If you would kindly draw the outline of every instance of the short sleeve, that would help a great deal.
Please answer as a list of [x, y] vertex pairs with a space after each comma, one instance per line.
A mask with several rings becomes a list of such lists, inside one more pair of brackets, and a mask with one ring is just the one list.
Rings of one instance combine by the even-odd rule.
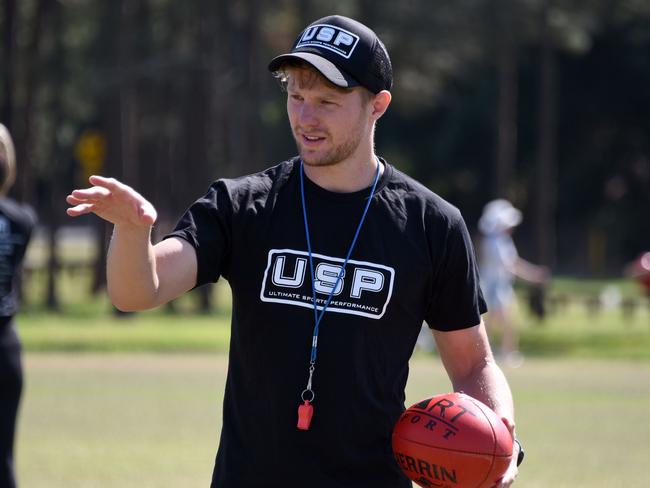
[[222, 181], [218, 181], [213, 184], [205, 195], [190, 206], [181, 218], [173, 231], [163, 238], [178, 237], [189, 242], [195, 249], [197, 257], [197, 286], [217, 281], [220, 276], [228, 276], [231, 242], [232, 203], [226, 185]]
[[441, 258], [433, 278], [430, 303], [426, 313], [425, 320], [432, 329], [444, 331], [458, 330], [471, 327], [480, 324], [481, 315], [488, 310], [480, 287], [480, 281], [477, 263], [472, 241], [464, 221], [459, 213], [449, 224], [443, 250], [440, 254]]

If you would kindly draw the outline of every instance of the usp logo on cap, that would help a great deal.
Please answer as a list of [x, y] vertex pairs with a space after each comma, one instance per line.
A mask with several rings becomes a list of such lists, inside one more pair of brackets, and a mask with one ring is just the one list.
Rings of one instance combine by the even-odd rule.
[[293, 49], [295, 50], [310, 47], [328, 49], [346, 58], [350, 58], [360, 38], [355, 34], [339, 27], [327, 24], [311, 25], [302, 33]]
[[291, 52], [276, 57], [269, 63], [269, 70], [275, 72], [289, 59], [300, 59], [312, 65], [332, 83], [343, 88], [363, 86], [374, 93], [391, 89], [393, 80], [391, 62], [385, 47], [374, 32], [362, 23], [349, 18], [336, 15], [317, 20], [304, 29], [294, 43]]

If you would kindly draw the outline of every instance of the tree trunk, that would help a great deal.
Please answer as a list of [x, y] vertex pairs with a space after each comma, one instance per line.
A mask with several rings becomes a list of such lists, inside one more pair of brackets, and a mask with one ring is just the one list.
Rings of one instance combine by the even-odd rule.
[[[213, 11], [214, 7], [209, 0], [203, 0], [198, 4], [199, 28], [193, 35], [195, 44], [199, 55], [194, 58], [192, 68], [189, 72], [187, 99], [185, 103], [184, 126], [187, 130], [185, 140], [187, 144], [186, 166], [192, 169], [186, 175], [189, 180], [187, 187], [191, 193], [188, 197], [188, 202], [197, 198], [198, 192], [202, 192], [216, 175], [216, 164], [209, 148], [209, 129], [213, 115], [211, 110], [213, 94], [213, 90], [210, 85], [211, 75], [210, 62], [214, 57], [213, 52], [215, 44], [216, 16]], [[209, 314], [212, 310], [212, 304], [210, 299], [212, 286], [206, 285], [198, 288], [200, 311]]]
[[[247, 113], [245, 120], [246, 140], [245, 145], [247, 151], [244, 169], [248, 173], [260, 170], [265, 163], [263, 156], [265, 152], [264, 145], [264, 140], [260, 115], [262, 99], [262, 79], [266, 84], [269, 74], [265, 69], [261, 54], [261, 23], [262, 11], [264, 3], [259, 0], [248, 0], [249, 4], [245, 27], [245, 31], [248, 42], [248, 64], [246, 72], [246, 82], [245, 89], [248, 94], [245, 98], [249, 101]], [[252, 145], [249, 141], [255, 141]]]
[[231, 23], [227, 31], [230, 35], [230, 51], [233, 83], [227, 95], [237, 102], [228, 103], [223, 107], [226, 112], [229, 136], [228, 146], [230, 159], [233, 164], [232, 173], [241, 175], [261, 169], [263, 149], [263, 137], [261, 137], [261, 124], [259, 115], [261, 99], [260, 81], [265, 74], [260, 71], [264, 65], [260, 56], [260, 15], [261, 3], [257, 0], [248, 0], [229, 8]]
[[556, 105], [557, 97], [556, 74], [556, 58], [551, 31], [548, 23], [550, 0], [544, 0], [541, 15], [541, 57], [540, 61], [538, 143], [537, 177], [534, 183], [536, 189], [535, 224], [535, 240], [537, 247], [537, 261], [542, 264], [551, 267], [555, 264], [555, 246], [556, 242], [555, 227], [556, 194], [557, 190], [556, 181], [556, 140], [557, 120]]
[[141, 0], [129, 0], [122, 3], [120, 22], [121, 28], [117, 37], [117, 70], [120, 75], [119, 92], [119, 115], [120, 137], [122, 151], [120, 161], [120, 174], [123, 181], [137, 190], [139, 186], [139, 162], [138, 105], [136, 69], [136, 44], [137, 35], [136, 16]]
[[[105, 77], [114, 82], [107, 82], [97, 94], [97, 102], [100, 121], [100, 126], [105, 130], [107, 147], [106, 164], [106, 174], [114, 177], [121, 178], [120, 174], [122, 157], [119, 85], [115, 81], [121, 78], [118, 56], [123, 4], [123, 0], [114, 0], [104, 4], [103, 20], [94, 49], [96, 59], [103, 59], [104, 65], [97, 65], [96, 69], [105, 71]], [[94, 219], [96, 243], [98, 251], [94, 266], [92, 293], [97, 294], [105, 288], [106, 282], [106, 266], [107, 248], [110, 237], [112, 226], [102, 219]]]
[[[60, 140], [57, 136], [57, 132], [64, 122], [64, 110], [61, 97], [56, 96], [51, 99], [51, 111], [53, 123], [51, 139], [55, 164], [50, 167], [49, 198], [47, 221], [49, 225], [49, 239], [48, 280], [46, 304], [48, 309], [58, 311], [60, 307], [57, 289], [60, 266], [57, 254], [57, 238], [63, 212], [61, 208], [64, 200], [64, 193], [61, 188], [61, 183], [64, 179], [68, 165], [68, 157], [65, 150], [61, 146]], [[63, 7], [61, 3], [55, 2], [52, 8], [52, 22], [53, 30], [52, 35], [55, 45], [48, 64], [52, 74], [51, 79], [54, 93], [62, 93], [65, 77], [65, 50], [63, 46]]]
[[4, 66], [2, 85], [3, 92], [2, 97], [2, 106], [0, 109], [0, 122], [7, 126], [11, 133], [13, 130], [13, 125], [14, 72], [15, 68], [14, 59], [14, 55], [16, 47], [15, 25], [16, 5], [15, 0], [5, 0], [3, 12], [2, 33], [2, 62]]
[[39, 70], [40, 61], [39, 57], [42, 34], [46, 21], [49, 8], [53, 5], [54, 0], [39, 0], [35, 7], [34, 17], [32, 22], [33, 28], [25, 54], [24, 62], [26, 75], [24, 82], [26, 97], [22, 109], [22, 117], [18, 122], [18, 127], [16, 141], [16, 151], [17, 161], [20, 161], [20, 170], [17, 175], [15, 188], [18, 199], [24, 201], [33, 201], [34, 177], [32, 173], [32, 161], [33, 135], [34, 129], [33, 122], [35, 109], [36, 95], [38, 91], [37, 75]]
[[234, 103], [236, 86], [237, 61], [233, 53], [233, 46], [236, 42], [233, 25], [231, 8], [226, 0], [217, 3], [215, 43], [217, 47], [212, 55], [212, 63], [213, 69], [211, 79], [211, 84], [217, 93], [212, 99], [212, 107], [214, 130], [216, 141], [214, 149], [215, 158], [219, 166], [217, 174], [222, 177], [233, 176], [238, 173], [234, 159], [235, 155], [232, 147], [236, 142], [232, 134], [236, 133], [236, 124], [231, 115], [235, 110]]
[[498, 80], [496, 166], [494, 189], [494, 196], [514, 200], [514, 179], [516, 163], [517, 145], [517, 116], [518, 86], [517, 53], [513, 21], [508, 9], [501, 9], [497, 12], [496, 31], [497, 64]]

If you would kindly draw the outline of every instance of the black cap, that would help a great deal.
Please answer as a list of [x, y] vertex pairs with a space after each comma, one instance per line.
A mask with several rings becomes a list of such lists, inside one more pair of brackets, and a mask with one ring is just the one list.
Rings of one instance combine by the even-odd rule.
[[290, 52], [276, 57], [269, 63], [269, 71], [276, 72], [284, 62], [291, 59], [300, 59], [312, 65], [324, 76], [335, 85], [346, 88], [357, 86], [363, 86], [374, 93], [391, 89], [393, 79], [391, 62], [385, 46], [371, 29], [357, 21], [343, 16], [335, 15], [322, 18], [312, 23], [298, 36]]

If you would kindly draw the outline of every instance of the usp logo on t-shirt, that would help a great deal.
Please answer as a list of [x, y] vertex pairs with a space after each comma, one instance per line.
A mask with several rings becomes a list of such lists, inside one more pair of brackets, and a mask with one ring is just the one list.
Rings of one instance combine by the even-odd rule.
[[[333, 290], [333, 296], [327, 308], [328, 312], [343, 313], [378, 319], [384, 315], [392, 294], [395, 270], [391, 267], [363, 261], [349, 260], [338, 283], [337, 278], [343, 266], [344, 259], [312, 253], [314, 265], [314, 288], [316, 292], [317, 309], [322, 309]], [[264, 302], [280, 303], [302, 307], [313, 308], [313, 298], [309, 262], [309, 256], [307, 252], [288, 249], [273, 249], [269, 251], [260, 294], [260, 299]]]

